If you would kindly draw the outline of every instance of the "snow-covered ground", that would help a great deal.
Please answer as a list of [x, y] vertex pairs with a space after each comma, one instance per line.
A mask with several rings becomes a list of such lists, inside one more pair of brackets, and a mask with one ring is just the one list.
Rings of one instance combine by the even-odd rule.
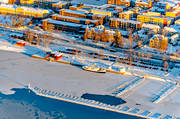
[[[114, 95], [111, 93], [121, 85], [134, 80], [137, 79], [137, 76], [145, 76], [145, 80], [143, 80], [132, 88], [128, 88], [129, 90], [118, 97], [120, 97], [128, 102], [122, 106], [127, 106], [131, 108], [137, 108], [143, 110], [147, 110], [153, 113], [153, 114], [157, 112], [164, 116], [165, 115], [171, 115], [176, 117], [180, 117], [180, 110], [178, 107], [180, 106], [180, 102], [178, 99], [180, 98], [179, 87], [167, 96], [160, 102], [156, 104], [152, 102], [152, 101], [172, 80], [179, 80], [179, 73], [178, 75], [179, 69], [175, 69], [167, 75], [162, 71], [146, 69], [138, 67], [117, 63], [113, 64], [114, 67], [119, 67], [124, 66], [129, 73], [127, 75], [115, 74], [111, 73], [101, 74], [91, 72], [87, 72], [78, 67], [70, 65], [44, 61], [39, 59], [34, 59], [22, 53], [33, 55], [34, 54], [44, 57], [45, 49], [39, 46], [37, 47], [27, 45], [23, 48], [12, 45], [17, 41], [5, 36], [7, 34], [0, 36], [0, 55], [1, 53], [0, 62], [0, 91], [7, 94], [14, 93], [9, 90], [12, 88], [20, 88], [28, 85], [29, 84], [33, 87], [37, 87], [50, 90], [57, 91], [67, 94], [73, 95], [79, 97], [85, 93], [97, 94], [101, 94]], [[81, 62], [83, 58], [86, 63], [91, 63], [95, 62], [99, 65], [107, 68], [113, 63], [109, 61], [95, 60], [91, 58], [83, 57], [74, 57], [74, 58], [70, 55], [64, 53], [63, 61], [68, 61]], [[74, 44], [70, 44], [74, 47], [79, 45]], [[90, 50], [96, 50], [94, 49], [90, 49], [84, 46], [83, 48], [86, 48]], [[109, 54], [111, 53], [105, 52]], [[66, 46], [63, 47], [66, 48]], [[56, 49], [51, 50], [57, 50]]]
[[[119, 85], [122, 84], [128, 80], [134, 80], [137, 76], [129, 75], [124, 75], [108, 73], [104, 74], [99, 74], [91, 72], [87, 72], [77, 67], [69, 65], [54, 63], [32, 58], [19, 53], [4, 51], [0, 51], [1, 56], [0, 61], [1, 59], [0, 66], [1, 66], [0, 70], [1, 82], [4, 80], [10, 82], [7, 90], [13, 88], [17, 88], [25, 86], [30, 83], [33, 87], [35, 86], [46, 89], [55, 91], [59, 91], [63, 93], [70, 94], [76, 96], [80, 96], [85, 93], [100, 94], [105, 94], [112, 95], [112, 91]], [[174, 116], [180, 116], [180, 111], [179, 109], [180, 103], [178, 99], [180, 95], [178, 87], [173, 93], [168, 96], [164, 100], [157, 104], [152, 103], [152, 100], [156, 94], [157, 96], [162, 89], [162, 88], [166, 86], [168, 82], [161, 82], [156, 80], [152, 80], [147, 78], [141, 84], [128, 91], [122, 95], [120, 97], [128, 102], [123, 106], [128, 106], [134, 108], [138, 108], [144, 110], [148, 110], [153, 113], [157, 112], [163, 115], [167, 115], [168, 114]], [[1, 85], [6, 85], [5, 82], [0, 84]], [[135, 105], [138, 103], [139, 105]], [[175, 110], [177, 111], [170, 111]], [[6, 91], [3, 92], [6, 93]]]

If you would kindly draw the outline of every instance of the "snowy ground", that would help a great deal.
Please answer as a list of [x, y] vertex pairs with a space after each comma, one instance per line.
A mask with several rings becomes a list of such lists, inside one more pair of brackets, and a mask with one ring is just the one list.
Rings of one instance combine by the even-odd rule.
[[[0, 36], [0, 55], [1, 53], [0, 62], [0, 91], [6, 94], [14, 93], [9, 89], [14, 88], [20, 88], [30, 84], [32, 87], [37, 86], [37, 87], [55, 91], [59, 91], [63, 93], [70, 94], [76, 96], [80, 96], [85, 93], [100, 94], [105, 94], [112, 95], [113, 90], [114, 90], [119, 86], [135, 79], [139, 76], [151, 75], [156, 76], [167, 79], [175, 80], [179, 80], [177, 76], [172, 76], [180, 71], [177, 69], [169, 75], [164, 75], [164, 72], [160, 71], [141, 68], [133, 66], [129, 66], [124, 64], [114, 64], [115, 67], [124, 66], [130, 74], [128, 75], [115, 74], [111, 73], [101, 74], [91, 72], [87, 72], [78, 67], [41, 60], [32, 58], [21, 53], [32, 54], [36, 54], [43, 53], [43, 47], [33, 47], [28, 45], [23, 48], [18, 47], [13, 45], [13, 41], [17, 41], [7, 37], [5, 33], [5, 36]], [[128, 102], [123, 106], [128, 106], [132, 108], [136, 108], [149, 111], [153, 113], [159, 112], [163, 115], [167, 115], [168, 114], [174, 116], [180, 116], [180, 109], [178, 108], [180, 105], [179, 96], [180, 98], [179, 87], [172, 93], [159, 103], [157, 104], [152, 103], [152, 99], [160, 93], [162, 89], [166, 87], [169, 83], [164, 80], [160, 79], [153, 80], [150, 77], [146, 76], [147, 78], [138, 85], [120, 96], [120, 97]], [[98, 63], [103, 66], [112, 64], [112, 62], [108, 61], [95, 60], [90, 58], [85, 58], [90, 62], [94, 62]], [[83, 57], [74, 57], [75, 61], [80, 61]], [[74, 47], [79, 45], [69, 44]], [[88, 50], [97, 50], [92, 48]], [[139, 103], [141, 105], [135, 105]], [[176, 111], [170, 111], [174, 109]], [[86, 46], [82, 48], [87, 48]], [[68, 56], [67, 54], [63, 56]]]
[[[114, 89], [119, 85], [129, 80], [134, 80], [137, 76], [132, 76], [108, 73], [104, 74], [100, 74], [89, 72], [84, 71], [79, 68], [74, 66], [54, 63], [31, 58], [22, 54], [12, 52], [0, 51], [1, 56], [0, 61], [1, 59], [0, 66], [1, 66], [0, 71], [1, 82], [0, 87], [2, 87], [8, 82], [3, 82], [3, 80], [10, 82], [8, 88], [8, 89], [17, 87], [18, 88], [27, 85], [29, 82], [32, 86], [36, 86], [42, 88], [58, 91], [76, 96], [80, 96], [85, 93], [102, 94], [107, 94], [111, 95], [113, 89]], [[153, 97], [159, 93], [163, 87], [167, 85], [167, 83], [149, 79], [145, 79], [141, 84], [124, 94], [119, 97], [126, 100], [128, 102], [124, 105], [128, 105], [130, 107], [139, 108], [144, 110], [148, 110], [154, 113], [158, 112], [162, 114], [168, 114], [174, 116], [180, 116], [180, 109], [177, 108], [180, 106], [180, 102], [178, 99], [180, 95], [179, 88], [177, 90], [167, 97], [161, 102], [157, 104], [153, 104], [151, 101]], [[136, 103], [140, 104], [142, 105], [136, 105]], [[170, 111], [175, 110], [177, 111]]]

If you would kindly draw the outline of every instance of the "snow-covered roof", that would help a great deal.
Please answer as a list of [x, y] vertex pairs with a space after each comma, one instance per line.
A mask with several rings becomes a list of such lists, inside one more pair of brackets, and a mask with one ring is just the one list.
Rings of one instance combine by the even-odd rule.
[[58, 15], [60, 14], [55, 14], [51, 16], [55, 16], [63, 18], [71, 19], [83, 21], [85, 22], [86, 21], [91, 21], [91, 23], [94, 23], [100, 21], [98, 20], [93, 20], [84, 18], [80, 18], [68, 16]]
[[124, 19], [114, 18], [110, 18], [110, 20], [114, 20], [114, 19], [120, 22], [125, 22], [135, 24], [141, 24], [142, 22], [141, 21], [137, 21]]
[[[74, 23], [61, 21], [53, 20], [49, 18], [42, 21], [46, 21], [47, 19], [48, 23], [50, 23], [60, 25], [72, 27], [82, 27], [84, 28], [85, 27], [85, 29], [87, 25], [85, 25]], [[84, 26], [84, 27], [83, 27], [83, 26]]]
[[142, 27], [147, 28], [154, 29], [155, 28], [160, 29], [160, 26], [158, 25], [151, 24], [147, 24], [143, 23]]
[[57, 3], [54, 3], [54, 5], [61, 5], [69, 3], [67, 2], [66, 2], [62, 1], [64, 2], [61, 1]]
[[78, 14], [85, 14], [85, 12], [83, 11], [79, 11], [67, 9], [61, 9], [63, 10], [67, 11], [66, 12]]
[[0, 8], [5, 8], [14, 9], [15, 10], [20, 8], [25, 11], [28, 11], [36, 13], [49, 13], [49, 11], [47, 10], [36, 8], [30, 7], [20, 6], [14, 5], [0, 4]]
[[73, 17], [69, 16], [65, 16], [57, 14], [52, 15], [55, 16], [64, 18], [73, 19], [84, 21], [90, 20], [91, 19], [81, 18]]

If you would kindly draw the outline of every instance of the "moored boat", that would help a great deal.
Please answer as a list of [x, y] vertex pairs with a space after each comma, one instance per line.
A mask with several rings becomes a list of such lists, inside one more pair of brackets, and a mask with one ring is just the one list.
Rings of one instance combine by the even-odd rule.
[[48, 52], [45, 58], [46, 59], [50, 61], [56, 60], [56, 61], [63, 57], [63, 54], [59, 52], [55, 51], [53, 52]]
[[94, 65], [90, 66], [83, 66], [82, 69], [88, 71], [100, 73], [106, 73], [106, 69], [104, 68], [94, 67]]

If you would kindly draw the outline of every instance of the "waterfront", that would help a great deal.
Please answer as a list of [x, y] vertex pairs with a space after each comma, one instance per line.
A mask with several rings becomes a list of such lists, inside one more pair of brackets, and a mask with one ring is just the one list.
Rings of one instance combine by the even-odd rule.
[[40, 119], [67, 119], [116, 119], [120, 119], [124, 118], [129, 119], [141, 119], [140, 117], [136, 117], [119, 113], [103, 110], [85, 106], [67, 102], [62, 101], [43, 97], [36, 95], [32, 92], [28, 90], [24, 89], [14, 89], [15, 93], [16, 94], [8, 95], [0, 94], [0, 114], [2, 119], [5, 118], [20, 118], [33, 119], [31, 118]]

